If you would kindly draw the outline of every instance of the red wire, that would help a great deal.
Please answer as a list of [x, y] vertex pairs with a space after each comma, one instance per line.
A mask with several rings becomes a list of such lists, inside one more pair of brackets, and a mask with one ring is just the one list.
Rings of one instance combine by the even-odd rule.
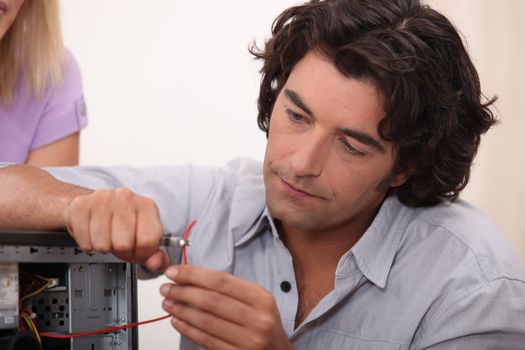
[[[81, 337], [99, 334], [113, 332], [125, 329], [159, 321], [163, 320], [172, 316], [168, 314], [164, 316], [153, 319], [140, 322], [136, 322], [127, 324], [122, 326], [111, 327], [98, 330], [84, 332], [65, 334], [58, 334], [42, 332], [39, 332], [40, 336], [49, 338], [68, 339]], [[183, 235], [183, 239], [186, 243], [190, 232], [197, 221], [193, 220], [187, 228]], [[187, 264], [186, 245], [182, 246], [182, 252], [183, 260], [184, 264]]]
[[43, 337], [64, 339], [81, 337], [99, 334], [104, 333], [108, 333], [129, 328], [134, 327], [141, 325], [158, 321], [171, 317], [171, 315], [166, 315], [158, 318], [140, 322], [130, 323], [122, 326], [112, 327], [107, 328], [93, 331], [82, 332], [78, 333], [64, 334], [57, 334], [42, 332], [39, 333]]
[[[193, 226], [194, 226], [196, 222], [194, 219], [187, 228], [185, 232], [184, 233], [183, 238], [184, 242], [188, 243], [187, 242], [187, 240], [190, 232]], [[183, 262], [185, 264], [187, 264], [186, 245], [187, 247], [186, 243], [182, 248], [182, 252]]]

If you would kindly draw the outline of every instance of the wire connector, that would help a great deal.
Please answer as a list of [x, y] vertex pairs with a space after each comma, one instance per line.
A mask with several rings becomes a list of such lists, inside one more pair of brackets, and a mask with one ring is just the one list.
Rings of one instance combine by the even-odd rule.
[[188, 239], [184, 239], [179, 237], [171, 236], [163, 236], [160, 241], [160, 245], [166, 247], [174, 247], [178, 246], [182, 248], [183, 247], [189, 246], [192, 244], [191, 243]]

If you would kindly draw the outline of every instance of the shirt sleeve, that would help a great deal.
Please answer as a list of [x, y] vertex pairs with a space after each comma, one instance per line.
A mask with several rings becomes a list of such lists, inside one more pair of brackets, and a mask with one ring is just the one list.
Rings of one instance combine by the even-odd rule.
[[446, 350], [463, 350], [496, 349], [519, 350], [524, 349], [525, 339], [525, 282], [518, 279], [500, 278], [488, 282], [478, 288], [473, 289], [462, 298], [448, 307], [440, 314], [422, 331], [422, 335], [411, 349]]
[[66, 50], [66, 64], [63, 74], [61, 83], [55, 87], [50, 87], [45, 94], [45, 103], [42, 114], [29, 150], [33, 150], [45, 146], [77, 132], [82, 128], [87, 125], [87, 112], [85, 103], [79, 66], [70, 52]]
[[50, 167], [45, 169], [58, 180], [91, 189], [103, 189], [125, 187], [138, 194], [153, 199], [158, 207], [165, 234], [171, 234], [175, 236], [181, 236], [186, 228], [192, 220], [201, 221], [212, 204], [221, 200], [232, 185], [234, 178], [222, 169], [218, 168], [191, 164], [182, 164], [180, 165], [166, 165], [146, 167], [119, 166], [107, 167], [90, 167], [86, 166], [68, 167]]

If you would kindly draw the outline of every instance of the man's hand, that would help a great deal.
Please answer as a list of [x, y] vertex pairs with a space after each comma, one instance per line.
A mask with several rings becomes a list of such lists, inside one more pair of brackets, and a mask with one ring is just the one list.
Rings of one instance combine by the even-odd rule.
[[267, 349], [276, 350], [293, 348], [285, 333], [275, 301], [272, 295], [262, 287], [226, 273], [184, 265], [170, 266], [164, 274], [176, 283], [165, 283], [161, 288], [161, 294], [165, 297], [163, 308], [173, 316], [172, 323], [173, 327], [196, 344], [207, 349]]
[[112, 253], [122, 259], [134, 263], [141, 263], [152, 272], [162, 272], [169, 264], [169, 259], [165, 253], [159, 249], [159, 242], [163, 232], [158, 209], [154, 201], [149, 198], [138, 195], [125, 188], [99, 190], [83, 195], [75, 197], [64, 210], [63, 216], [68, 230], [81, 249], [85, 251], [94, 251], [104, 253]]

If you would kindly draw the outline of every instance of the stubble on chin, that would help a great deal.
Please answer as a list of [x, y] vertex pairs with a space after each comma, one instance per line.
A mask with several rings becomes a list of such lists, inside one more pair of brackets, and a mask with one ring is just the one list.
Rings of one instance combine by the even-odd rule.
[[300, 202], [296, 202], [291, 198], [281, 198], [276, 188], [267, 190], [266, 195], [266, 201], [268, 209], [272, 219], [280, 221], [284, 225], [302, 231], [312, 231], [322, 227], [323, 221], [323, 215], [321, 215], [319, 211], [314, 208], [302, 206]]

